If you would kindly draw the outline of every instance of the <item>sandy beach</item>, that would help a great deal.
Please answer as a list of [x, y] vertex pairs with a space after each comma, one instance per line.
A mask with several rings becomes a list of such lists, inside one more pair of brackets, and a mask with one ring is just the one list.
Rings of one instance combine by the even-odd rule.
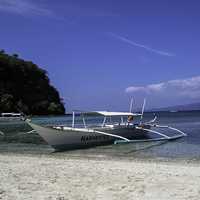
[[198, 163], [170, 162], [160, 162], [156, 161], [152, 162], [132, 160], [103, 158], [82, 158], [66, 156], [67, 157], [57, 157], [53, 155], [38, 155], [2, 154], [0, 157], [0, 199], [11, 200], [15, 199], [20, 200], [30, 199], [45, 200], [87, 199], [118, 199], [122, 200], [133, 199], [144, 200], [151, 199], [155, 200], [176, 199], [182, 199], [199, 200], [200, 196], [200, 168]]

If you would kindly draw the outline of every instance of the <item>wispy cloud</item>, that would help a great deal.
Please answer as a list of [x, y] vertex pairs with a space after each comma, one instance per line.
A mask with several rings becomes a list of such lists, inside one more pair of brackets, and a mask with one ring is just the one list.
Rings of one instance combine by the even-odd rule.
[[115, 34], [111, 32], [108, 33], [108, 34], [113, 37], [123, 42], [133, 46], [145, 49], [147, 51], [152, 52], [163, 56], [167, 56], [171, 57], [176, 55], [168, 52], [155, 49], [152, 48], [148, 46], [141, 44], [135, 42], [119, 35]]
[[170, 80], [170, 81], [153, 84], [145, 85], [147, 86], [131, 86], [125, 89], [127, 90], [124, 90], [128, 93], [141, 93], [159, 96], [167, 96], [170, 98], [183, 97], [189, 99], [187, 98], [193, 99], [200, 98], [200, 76], [197, 76], [195, 77], [184, 79]]
[[73, 24], [78, 20], [89, 17], [97, 17], [95, 18], [102, 17], [114, 17], [119, 16], [116, 14], [108, 11], [102, 10], [104, 11], [100, 10], [90, 7], [86, 7], [82, 5], [74, 3], [67, 2], [63, 2], [60, 6], [61, 15], [55, 12], [42, 4], [37, 1], [33, 0], [0, 0], [0, 11], [18, 15], [25, 16], [43, 16], [59, 20], [63, 20]]
[[30, 15], [45, 16], [51, 17], [55, 17], [54, 13], [49, 9], [45, 8], [43, 8], [40, 6], [34, 3], [33, 1], [29, 0], [0, 0], [0, 10], [6, 12], [7, 12], [24, 16]]

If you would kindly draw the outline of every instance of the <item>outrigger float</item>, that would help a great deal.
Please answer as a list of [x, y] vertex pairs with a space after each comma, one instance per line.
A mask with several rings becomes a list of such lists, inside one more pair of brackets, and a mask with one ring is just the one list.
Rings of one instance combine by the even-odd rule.
[[[75, 112], [72, 113], [72, 122], [71, 126], [59, 125], [47, 126], [43, 126], [33, 123], [29, 118], [25, 121], [50, 145], [57, 150], [69, 150], [81, 148], [86, 148], [94, 146], [110, 144], [123, 144], [128, 143], [157, 141], [168, 140], [174, 140], [186, 136], [186, 134], [180, 130], [169, 126], [162, 126], [155, 123], [157, 116], [152, 120], [148, 122], [142, 122], [145, 102], [141, 113], [123, 112], [109, 112], [105, 111], [83, 112], [79, 113], [82, 119], [82, 126], [76, 127], [75, 120]], [[100, 124], [87, 125], [86, 122], [85, 115], [99, 115], [103, 116], [103, 122]], [[140, 123], [133, 123], [133, 119], [138, 117], [140, 118]], [[162, 129], [161, 130], [165, 129], [172, 136], [170, 136], [158, 130]], [[151, 138], [148, 137], [149, 133], [157, 135], [157, 137]], [[118, 118], [118, 122], [112, 122], [112, 118]], [[134, 139], [139, 137], [144, 139]], [[173, 131], [176, 134], [172, 134]]]

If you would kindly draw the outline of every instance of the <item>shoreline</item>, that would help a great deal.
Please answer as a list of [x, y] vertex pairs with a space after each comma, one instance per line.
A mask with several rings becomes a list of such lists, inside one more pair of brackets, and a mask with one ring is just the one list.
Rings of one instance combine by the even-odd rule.
[[8, 156], [22, 157], [43, 158], [59, 160], [65, 159], [78, 160], [91, 160], [96, 161], [94, 160], [101, 161], [106, 161], [127, 162], [136, 162], [147, 163], [151, 163], [170, 164], [180, 165], [184, 164], [199, 165], [200, 167], [200, 159], [194, 158], [187, 159], [187, 158], [182, 157], [178, 158], [160, 157], [134, 157], [126, 156], [118, 155], [120, 156], [114, 155], [116, 156], [111, 155], [99, 154], [90, 154], [88, 153], [84, 154], [71, 151], [67, 152], [66, 151], [62, 152], [53, 152], [38, 154], [38, 152], [10, 152], [1, 152], [0, 150], [0, 156]]
[[31, 199], [58, 199], [60, 200], [73, 199], [139, 199], [143, 200], [150, 199], [190, 199], [195, 200], [199, 199], [200, 193], [200, 173], [199, 162], [169, 162], [141, 160], [112, 159], [109, 157], [82, 157], [78, 157], [74, 155], [67, 154], [59, 156], [44, 154], [26, 154], [4, 153], [0, 155], [0, 198], [9, 200], [14, 199], [20, 200]]
[[149, 155], [142, 154], [144, 155], [137, 155], [137, 150], [134, 154], [129, 154], [125, 152], [116, 151], [112, 152], [112, 148], [110, 149], [106, 149], [107, 146], [103, 146], [105, 149], [100, 147], [94, 148], [80, 149], [68, 151], [55, 151], [53, 148], [46, 144], [38, 144], [18, 143], [6, 143], [1, 142], [0, 145], [0, 155], [15, 156], [40, 157], [44, 157], [58, 159], [63, 159], [67, 158], [72, 159], [76, 159], [107, 160], [120, 161], [120, 160], [124, 161], [143, 162], [150, 162], [148, 163], [157, 162], [161, 163], [190, 164], [200, 164], [200, 157], [190, 157], [180, 156], [173, 157], [167, 156]]

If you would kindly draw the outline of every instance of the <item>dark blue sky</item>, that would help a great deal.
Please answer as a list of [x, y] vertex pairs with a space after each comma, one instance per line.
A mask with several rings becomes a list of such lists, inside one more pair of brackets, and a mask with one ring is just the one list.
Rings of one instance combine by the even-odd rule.
[[137, 104], [141, 103], [142, 98], [147, 97], [147, 107], [156, 107], [195, 102], [200, 100], [200, 60], [199, 56], [200, 48], [200, 27], [199, 23], [200, 15], [200, 1], [173, 0], [169, 1], [125, 0], [114, 1], [108, 0], [75, 0], [71, 1], [65, 0], [52, 1], [44, 0], [0, 0], [0, 48], [9, 53], [18, 53], [22, 58], [32, 61], [48, 71], [52, 84], [58, 89], [65, 100], [67, 109], [78, 109], [107, 110], [123, 110], [128, 109], [128, 105], [131, 95], [137, 100]]

